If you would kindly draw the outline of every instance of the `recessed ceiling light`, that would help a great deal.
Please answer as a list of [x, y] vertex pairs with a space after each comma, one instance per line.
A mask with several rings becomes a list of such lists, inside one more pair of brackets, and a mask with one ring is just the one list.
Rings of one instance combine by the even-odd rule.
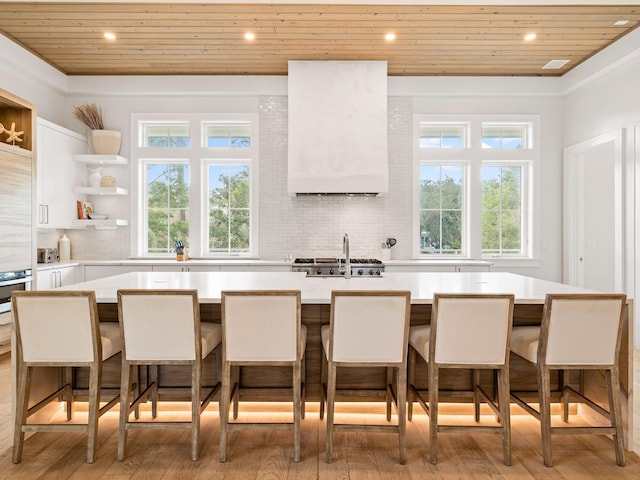
[[615, 24], [613, 25], [618, 26], [623, 26], [630, 22], [628, 21], [630, 20], [619, 20], [613, 23]]
[[571, 60], [552, 60], [542, 67], [544, 69], [559, 69], [566, 65]]
[[111, 32], [105, 32], [104, 34], [104, 38], [108, 40], [114, 40], [117, 38], [115, 34]]
[[396, 37], [395, 33], [387, 33], [385, 36], [385, 40], [390, 41], [392, 41], [396, 39]]
[[247, 40], [254, 40], [255, 38], [255, 34], [250, 32], [248, 32], [244, 34], [244, 38]]
[[536, 34], [534, 33], [529, 33], [524, 36], [524, 40], [529, 41], [531, 41], [535, 39], [536, 38]]

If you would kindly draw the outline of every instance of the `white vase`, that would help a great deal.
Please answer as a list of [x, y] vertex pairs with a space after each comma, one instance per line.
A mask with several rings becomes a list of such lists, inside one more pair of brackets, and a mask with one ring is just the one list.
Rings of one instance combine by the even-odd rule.
[[64, 233], [63, 236], [59, 241], [59, 257], [61, 262], [66, 262], [70, 261], [71, 257], [71, 250], [70, 239]]
[[87, 168], [87, 177], [89, 186], [96, 188], [101, 186], [101, 182], [102, 174], [101, 176], [102, 167], [95, 168]]
[[105, 130], [92, 130], [92, 141], [94, 152], [100, 155], [116, 155], [119, 153], [121, 145], [121, 131]]

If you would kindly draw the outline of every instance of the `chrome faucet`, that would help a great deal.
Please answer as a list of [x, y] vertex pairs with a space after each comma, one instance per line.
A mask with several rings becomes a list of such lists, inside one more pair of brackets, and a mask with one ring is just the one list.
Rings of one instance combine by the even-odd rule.
[[343, 253], [345, 256], [345, 261], [344, 270], [345, 268], [344, 274], [345, 272], [344, 279], [350, 279], [351, 277], [350, 257], [349, 248], [349, 241], [348, 234], [344, 234], [343, 241]]

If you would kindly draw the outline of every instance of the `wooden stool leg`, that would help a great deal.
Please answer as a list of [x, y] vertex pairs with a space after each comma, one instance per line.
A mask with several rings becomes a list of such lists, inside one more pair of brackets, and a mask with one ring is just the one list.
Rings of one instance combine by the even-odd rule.
[[24, 434], [22, 427], [26, 422], [28, 414], [28, 402], [31, 386], [32, 368], [22, 364], [17, 366], [19, 372], [17, 385], [18, 389], [16, 397], [16, 406], [14, 430], [13, 457], [13, 464], [20, 463], [24, 441]]
[[415, 372], [416, 355], [416, 351], [413, 347], [409, 346], [408, 368], [407, 379], [408, 386], [407, 393], [407, 417], [410, 422], [412, 420], [414, 397], [412, 387], [414, 386]]
[[472, 372], [473, 395], [474, 411], [474, 417], [476, 422], [480, 422], [480, 405], [478, 389], [480, 384], [480, 370], [476, 369], [473, 369]]
[[224, 463], [226, 460], [229, 416], [230, 396], [231, 372], [231, 367], [229, 362], [222, 360], [222, 383], [220, 397], [220, 462]]
[[132, 369], [135, 367], [127, 362], [123, 361], [121, 376], [121, 390], [120, 401], [119, 424], [118, 450], [117, 457], [118, 461], [124, 460], [126, 453], [127, 429], [127, 424], [129, 420], [129, 415], [131, 411], [131, 403], [130, 399], [131, 395], [131, 381]]
[[548, 467], [552, 466], [551, 424], [550, 411], [550, 373], [548, 368], [538, 366], [538, 376], [540, 403], [540, 415], [542, 442], [543, 457], [544, 463]]
[[87, 464], [88, 462], [90, 464], [94, 462], [98, 429], [98, 423], [100, 403], [101, 375], [101, 369], [99, 364], [90, 367], [89, 392], [88, 430]]
[[391, 421], [392, 408], [392, 404], [393, 398], [392, 393], [393, 371], [392, 367], [387, 367], [386, 370], [386, 413], [387, 421]]
[[305, 357], [303, 356], [301, 360], [301, 419], [305, 419], [306, 405], [306, 366]]
[[568, 386], [568, 380], [569, 372], [565, 370], [559, 370], [560, 380], [561, 395], [562, 411], [562, 418], [564, 422], [569, 422], [569, 398], [570, 394], [566, 387]]
[[510, 415], [510, 394], [509, 371], [508, 365], [497, 371], [499, 408], [500, 412], [500, 423], [503, 430], [503, 463], [508, 466], [511, 465], [511, 438]]
[[301, 413], [301, 362], [295, 361], [293, 369], [293, 403], [294, 425], [294, 462], [300, 462], [300, 447], [301, 433], [300, 429]]
[[150, 398], [152, 405], [152, 418], [157, 418], [157, 407], [158, 385], [158, 365], [150, 365], [148, 370], [149, 372], [149, 383], [151, 384], [155, 383], [155, 388], [151, 392]]
[[334, 414], [335, 402], [336, 376], [336, 365], [332, 362], [328, 362], [327, 367], [328, 372], [327, 391], [327, 417], [326, 440], [326, 463], [332, 463], [333, 438]]
[[399, 431], [399, 463], [404, 465], [406, 462], [406, 403], [407, 381], [407, 373], [406, 368], [400, 367], [399, 366], [397, 374], [397, 411]]
[[238, 415], [239, 405], [240, 378], [241, 369], [240, 365], [233, 368], [233, 376], [234, 380], [233, 384], [235, 388], [234, 392], [233, 405], [233, 419], [237, 419]]
[[63, 377], [64, 375], [63, 383], [70, 386], [66, 396], [66, 408], [67, 420], [71, 420], [73, 418], [74, 410], [73, 384], [73, 367], [63, 367]]
[[438, 376], [439, 378], [438, 367], [434, 365], [430, 362], [429, 367], [429, 404], [430, 436], [430, 463], [435, 465], [437, 462], [437, 451], [438, 447], [437, 443], [438, 425]]
[[620, 392], [619, 375], [617, 366], [615, 366], [606, 372], [608, 390], [610, 415], [612, 425], [615, 429], [614, 441], [616, 457], [616, 463], [620, 466], [625, 466], [625, 457], [623, 439], [623, 431], [621, 418], [621, 407]]
[[192, 369], [192, 377], [191, 394], [192, 398], [191, 415], [191, 457], [192, 461], [197, 461], [199, 456], [199, 442], [200, 420], [200, 404], [201, 382], [201, 359], [196, 359], [193, 364]]
[[321, 391], [319, 411], [319, 418], [322, 420], [324, 417], [325, 406], [327, 391], [327, 360], [324, 348], [321, 351]]

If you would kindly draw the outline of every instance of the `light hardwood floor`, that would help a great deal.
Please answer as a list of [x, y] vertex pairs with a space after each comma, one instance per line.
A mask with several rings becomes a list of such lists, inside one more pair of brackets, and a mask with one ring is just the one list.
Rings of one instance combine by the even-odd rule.
[[[500, 437], [491, 435], [445, 434], [440, 435], [438, 464], [434, 466], [428, 463], [428, 423], [425, 415], [417, 410], [413, 421], [408, 423], [407, 465], [398, 465], [397, 435], [375, 433], [337, 433], [335, 437], [334, 463], [327, 465], [324, 460], [325, 424], [318, 419], [318, 404], [308, 403], [306, 419], [302, 423], [301, 463], [292, 462], [293, 448], [291, 431], [240, 431], [229, 434], [228, 463], [220, 464], [218, 460], [219, 421], [216, 405], [211, 405], [203, 416], [201, 436], [201, 461], [190, 461], [189, 431], [137, 430], [129, 433], [127, 458], [122, 462], [116, 461], [117, 439], [117, 408], [101, 419], [98, 437], [97, 461], [90, 466], [85, 463], [86, 435], [79, 433], [39, 433], [27, 439], [21, 465], [11, 464], [10, 361], [8, 355], [0, 358], [0, 479], [103, 479], [107, 480], [144, 479], [326, 479], [513, 479], [640, 479], [640, 457], [627, 451], [627, 467], [617, 467], [611, 440], [601, 436], [557, 436], [553, 438], [554, 468], [544, 467], [541, 456], [539, 423], [527, 415], [512, 415], [513, 466], [503, 466]], [[274, 421], [290, 417], [287, 408], [276, 405], [271, 414], [242, 411], [240, 417], [249, 420]], [[384, 416], [369, 414], [357, 417], [360, 422], [379, 422]], [[159, 416], [184, 414], [161, 411]], [[352, 414], [346, 412], [340, 420], [347, 420]], [[451, 416], [451, 421], [460, 421], [463, 417]], [[636, 351], [636, 373], [640, 357]]]

